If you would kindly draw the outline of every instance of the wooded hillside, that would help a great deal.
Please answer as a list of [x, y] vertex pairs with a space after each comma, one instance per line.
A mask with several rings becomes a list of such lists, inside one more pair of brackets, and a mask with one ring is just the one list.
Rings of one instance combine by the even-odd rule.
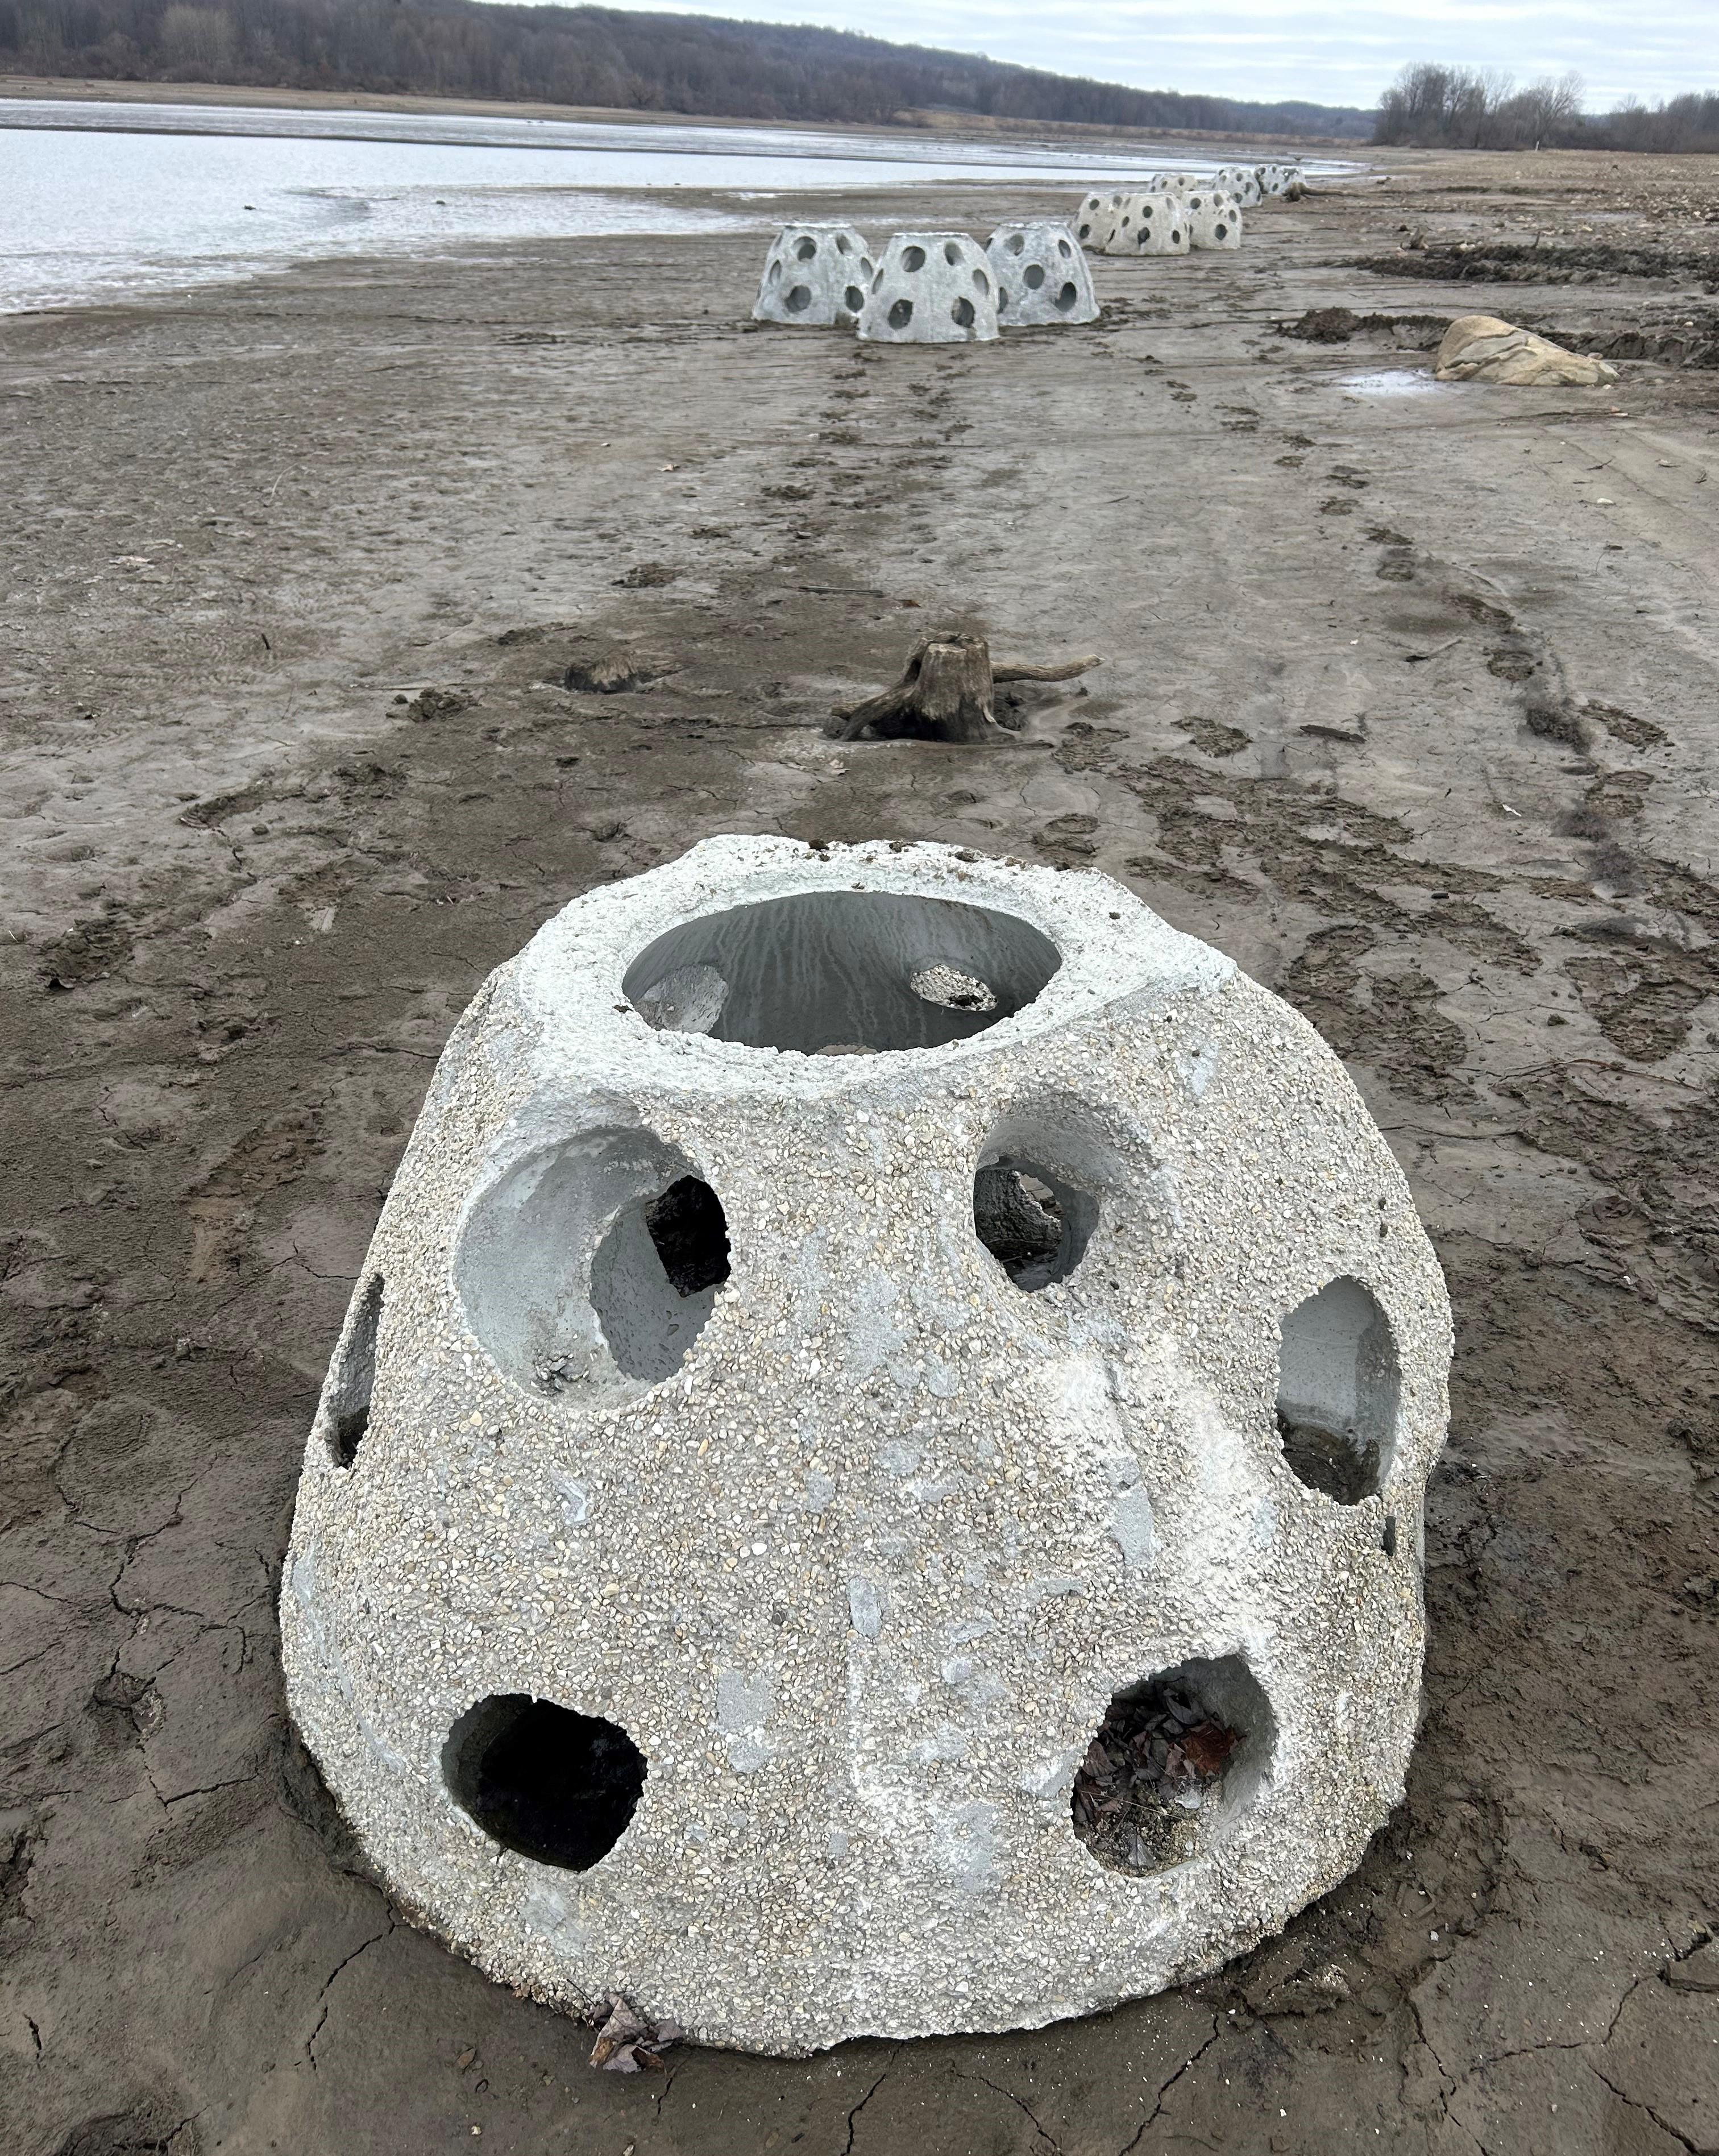
[[487, 5], [474, 0], [0, 0], [0, 72], [446, 95], [773, 120], [885, 123], [902, 110], [931, 107], [1027, 121], [1076, 121], [1120, 127], [1365, 138], [1372, 115], [1298, 102], [1272, 105], [1136, 90], [825, 29], [599, 8]]

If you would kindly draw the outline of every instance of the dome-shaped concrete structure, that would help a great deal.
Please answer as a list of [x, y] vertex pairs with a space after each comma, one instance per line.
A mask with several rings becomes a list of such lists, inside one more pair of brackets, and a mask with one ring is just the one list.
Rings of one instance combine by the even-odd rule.
[[933, 232], [896, 234], [887, 244], [857, 325], [861, 340], [890, 342], [963, 342], [995, 340], [998, 331], [996, 286], [991, 266], [982, 247], [966, 233]]
[[290, 1712], [391, 1895], [494, 1977], [569, 2010], [614, 1991], [706, 2041], [793, 2054], [853, 2035], [1032, 2026], [1211, 1970], [1341, 1881], [1398, 1798], [1415, 1728], [1422, 1653], [1421, 1513], [1445, 1424], [1450, 1327], [1443, 1282], [1397, 1165], [1337, 1059], [1296, 1012], [1101, 875], [1025, 868], [932, 844], [821, 847], [751, 836], [706, 841], [670, 865], [574, 901], [486, 982], [445, 1048], [357, 1283], [307, 1448], [280, 1607]]
[[809, 326], [850, 326], [857, 321], [875, 271], [869, 241], [850, 225], [803, 223], [783, 225], [768, 253], [752, 315], [755, 321]]
[[1033, 222], [1002, 226], [993, 232], [985, 248], [996, 288], [999, 326], [1003, 328], [1088, 323], [1099, 318], [1100, 311], [1081, 246], [1065, 223]]
[[1196, 250], [1234, 250], [1241, 247], [1243, 234], [1242, 213], [1234, 197], [1225, 191], [1202, 188], [1190, 191], [1185, 198], [1190, 248]]
[[1189, 222], [1186, 196], [1180, 193], [1137, 193], [1124, 196], [1117, 209], [1115, 222], [1103, 250], [1108, 255], [1167, 254], [1184, 255], [1190, 251]]

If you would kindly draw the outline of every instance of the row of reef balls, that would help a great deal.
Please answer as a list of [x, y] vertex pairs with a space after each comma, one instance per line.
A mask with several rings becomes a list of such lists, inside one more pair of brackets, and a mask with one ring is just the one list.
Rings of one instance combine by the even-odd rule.
[[1151, 174], [1142, 188], [1090, 193], [1082, 198], [1075, 227], [1076, 237], [1088, 251], [1114, 255], [1183, 254], [1197, 249], [1235, 249], [1241, 245], [1244, 209], [1269, 198], [1297, 199], [1305, 189], [1298, 167], [1269, 164], [1256, 167], [1225, 167], [1210, 177], [1167, 172]]
[[840, 224], [793, 224], [782, 227], [767, 259], [752, 315], [757, 321], [854, 329], [861, 340], [901, 342], [958, 342], [995, 340], [1002, 328], [1090, 322], [1100, 314], [1081, 246], [1063, 223], [1026, 223], [1000, 226], [983, 247], [964, 232], [900, 233], [890, 239], [879, 259], [858, 230]]

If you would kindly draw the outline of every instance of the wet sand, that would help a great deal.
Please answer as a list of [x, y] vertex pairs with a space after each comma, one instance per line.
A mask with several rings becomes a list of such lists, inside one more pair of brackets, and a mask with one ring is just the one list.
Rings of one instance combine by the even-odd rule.
[[[1397, 158], [1392, 175], [1256, 216], [1243, 254], [1097, 265], [1101, 323], [940, 351], [751, 327], [758, 237], [529, 242], [418, 264], [348, 261], [136, 306], [0, 320], [0, 757], [5, 1212], [0, 1221], [0, 2113], [26, 2156], [485, 2149], [1111, 2156], [1129, 2149], [1618, 2152], [1719, 2148], [1715, 1865], [1719, 949], [1718, 372], [1651, 361], [1603, 393], [1431, 386], [1424, 318], [1491, 310], [1594, 338], [1713, 321], [1701, 275], [1621, 276], [1603, 250], [1627, 236], [1714, 259], [1715, 161]], [[924, 836], [1109, 872], [1300, 1005], [1342, 1053], [1403, 1161], [1450, 1276], [1459, 1325], [1452, 1436], [1429, 1504], [1426, 1714], [1405, 1804], [1347, 1887], [1218, 1978], [1093, 2020], [998, 2039], [862, 2045], [787, 2064], [684, 2050], [636, 2081], [588, 2071], [589, 2032], [496, 1988], [389, 1911], [283, 1718], [273, 1609], [303, 1439], [351, 1284], [443, 1039], [481, 979], [568, 897], [732, 829], [829, 840]], [[1013, 737], [983, 748], [827, 741], [829, 706], [889, 680], [920, 629], [949, 619], [1034, 658], [1104, 653], [1088, 683], [1022, 696]], [[1431, 245], [1541, 235], [1547, 281], [1500, 285], [1357, 270], [1419, 229]], [[876, 233], [1065, 205], [1054, 183], [817, 201]], [[619, 643], [656, 672], [649, 688], [603, 697], [560, 686], [570, 656]], [[1325, 307], [1381, 318], [1334, 345], [1275, 333]]]

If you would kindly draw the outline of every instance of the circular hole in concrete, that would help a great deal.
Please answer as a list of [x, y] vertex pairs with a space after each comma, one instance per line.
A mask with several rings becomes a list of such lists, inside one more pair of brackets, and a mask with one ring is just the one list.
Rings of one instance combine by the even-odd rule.
[[1060, 311], [1065, 312], [1071, 311], [1077, 300], [1078, 295], [1075, 285], [1071, 281], [1063, 285], [1057, 294], [1054, 303]]
[[951, 310], [952, 318], [958, 327], [967, 328], [972, 326], [976, 319], [975, 310], [971, 301], [962, 295], [953, 302]]
[[988, 295], [991, 289], [989, 278], [983, 269], [975, 268], [972, 272], [972, 279], [975, 287], [982, 295]]
[[973, 1216], [976, 1235], [1018, 1288], [1031, 1293], [1068, 1277], [1080, 1263], [1098, 1218], [1099, 1206], [1092, 1194], [1031, 1159], [1011, 1157], [983, 1164], [976, 1172], [973, 1187]]
[[1023, 273], [1023, 283], [1029, 290], [1036, 290], [1042, 287], [1045, 280], [1045, 271], [1042, 265], [1034, 263], [1026, 266]]
[[962, 259], [962, 249], [957, 242], [951, 240], [945, 243], [944, 254], [946, 263], [952, 266], [958, 265]]
[[844, 255], [852, 251], [851, 244], [845, 234], [839, 234], [834, 238], [834, 244], [838, 252]]
[[1079, 228], [1078, 234], [1079, 239], [1083, 242], [1090, 236], [1092, 227], [1088, 223], [1082, 223]]
[[1240, 1656], [1212, 1660], [1192, 1659], [1116, 1694], [1075, 1776], [1071, 1802], [1073, 1830], [1091, 1856], [1108, 1870], [1142, 1877], [1167, 1870], [1207, 1850], [1260, 1789], [1275, 1748], [1275, 1722], [1266, 1695]]
[[794, 251], [796, 259], [801, 261], [810, 260], [816, 256], [818, 250], [817, 241], [808, 235], [797, 241]]
[[999, 316], [1007, 311], [1009, 302], [1008, 293], [1006, 290], [999, 288], [997, 299], [997, 305]]
[[1220, 222], [1214, 226], [1214, 234], [1217, 239], [1222, 241], [1227, 237], [1228, 228], [1227, 225]]
[[926, 259], [925, 250], [916, 244], [905, 248], [901, 259], [904, 270], [910, 272], [916, 272], [923, 268]]
[[1180, 248], [1183, 243], [1183, 236], [1179, 228], [1173, 228], [1169, 237], [1173, 248]]
[[923, 1000], [950, 1009], [981, 1012], [995, 1010], [997, 998], [987, 983], [946, 965], [941, 965], [920, 971], [911, 976], [909, 984], [913, 993]]
[[625, 1375], [654, 1383], [672, 1375], [711, 1312], [716, 1290], [730, 1276], [730, 1249], [725, 1214], [714, 1190], [694, 1175], [680, 1177], [659, 1194], [623, 1208], [597, 1247], [591, 1265], [591, 1300], [610, 1353]]
[[1025, 242], [1024, 235], [1018, 231], [1011, 234], [1005, 244], [1007, 251], [1012, 254], [1019, 256], [1024, 250]]
[[773, 284], [779, 280], [783, 273], [783, 264], [780, 259], [772, 259], [768, 265], [767, 275], [767, 281]]
[[454, 1725], [442, 1752], [444, 1779], [454, 1800], [496, 1843], [539, 1862], [575, 1871], [589, 1870], [613, 1849], [631, 1822], [647, 1777], [648, 1762], [623, 1728], [606, 1719], [586, 1715], [525, 1694], [505, 1694], [482, 1699]]
[[1058, 252], [1065, 259], [1072, 259], [1073, 248], [1067, 240], [1060, 239], [1057, 243]]
[[[1011, 914], [956, 901], [880, 892], [816, 891], [705, 916], [660, 936], [634, 960], [623, 979], [623, 993], [640, 1008], [662, 978], [693, 966], [707, 967], [726, 983], [727, 993], [711, 1037], [752, 1046], [815, 1054], [831, 1046], [888, 1053], [938, 1046], [978, 1034], [1033, 1002], [1061, 963], [1054, 944], [1029, 923]], [[928, 1002], [911, 986], [914, 978], [941, 967], [983, 984], [995, 1000], [989, 1009]]]
[[674, 1373], [707, 1318], [729, 1265], [726, 1223], [719, 1200], [680, 1152], [644, 1130], [602, 1128], [579, 1132], [516, 1163], [475, 1196], [456, 1247], [455, 1273], [470, 1326], [497, 1368], [526, 1390], [577, 1407], [613, 1405]]
[[913, 302], [905, 298], [901, 298], [895, 301], [889, 311], [887, 320], [890, 328], [900, 331], [909, 326], [913, 316]]
[[1353, 1505], [1380, 1490], [1393, 1455], [1401, 1384], [1398, 1358], [1388, 1319], [1372, 1294], [1352, 1278], [1338, 1279], [1296, 1307], [1282, 1320], [1275, 1423], [1285, 1460], [1300, 1481], [1342, 1505]]
[[374, 1383], [377, 1340], [383, 1295], [383, 1281], [380, 1275], [371, 1277], [357, 1304], [343, 1349], [331, 1374], [325, 1399], [326, 1434], [332, 1459], [343, 1470], [352, 1466], [367, 1428]]
[[798, 285], [793, 287], [787, 295], [784, 304], [790, 312], [799, 313], [806, 311], [811, 305], [812, 295], [810, 289], [803, 285]]
[[1021, 1104], [994, 1126], [978, 1154], [972, 1189], [975, 1235], [1019, 1289], [1032, 1292], [1066, 1279], [1080, 1265], [1101, 1221], [1103, 1194], [1117, 1188], [1121, 1174], [1113, 1142], [1077, 1100], [1049, 1095]]
[[851, 312], [858, 313], [864, 305], [864, 293], [859, 286], [851, 285], [845, 289], [844, 296], [845, 307]]

